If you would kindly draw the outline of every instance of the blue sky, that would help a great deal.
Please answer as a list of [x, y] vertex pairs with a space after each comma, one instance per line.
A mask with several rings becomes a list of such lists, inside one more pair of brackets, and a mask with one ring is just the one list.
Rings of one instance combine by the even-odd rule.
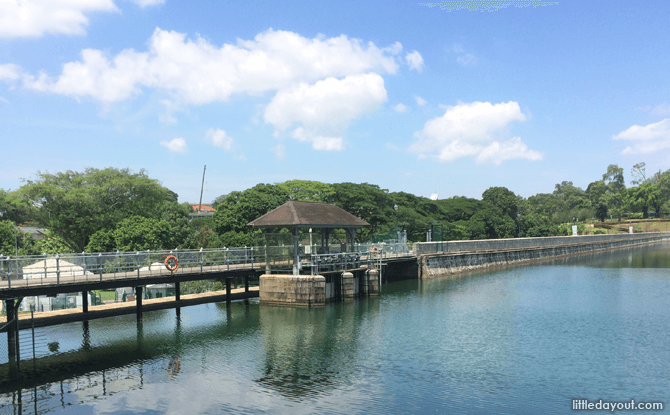
[[203, 165], [208, 165], [203, 202], [234, 190], [294, 179], [377, 184], [391, 191], [403, 191], [426, 197], [437, 191], [440, 198], [462, 195], [479, 198], [489, 186], [504, 186], [525, 197], [553, 190], [554, 184], [567, 180], [583, 188], [601, 177], [611, 162], [623, 167], [628, 181], [631, 166], [643, 160], [649, 173], [670, 168], [670, 1], [563, 1], [539, 7], [520, 7], [522, 2], [494, 11], [445, 10], [408, 1], [324, 2], [243, 2], [155, 0], [0, 0], [0, 188], [15, 189], [36, 173], [111, 167], [142, 169], [180, 195], [180, 201], [198, 202]]

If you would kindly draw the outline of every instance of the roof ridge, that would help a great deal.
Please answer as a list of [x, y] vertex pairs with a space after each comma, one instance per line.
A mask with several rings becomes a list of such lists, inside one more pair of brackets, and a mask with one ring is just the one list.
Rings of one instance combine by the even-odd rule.
[[294, 201], [290, 201], [289, 206], [290, 209], [293, 216], [293, 219], [295, 223], [300, 223], [300, 219], [299, 218], [293, 202], [296, 202]]

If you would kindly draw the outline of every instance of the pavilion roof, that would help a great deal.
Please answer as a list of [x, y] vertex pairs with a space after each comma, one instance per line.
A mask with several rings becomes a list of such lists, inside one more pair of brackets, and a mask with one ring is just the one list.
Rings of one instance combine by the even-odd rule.
[[365, 221], [332, 204], [311, 202], [293, 201], [289, 201], [249, 223], [248, 226], [261, 227], [295, 227], [304, 228], [308, 227], [315, 228], [359, 228], [370, 225]]

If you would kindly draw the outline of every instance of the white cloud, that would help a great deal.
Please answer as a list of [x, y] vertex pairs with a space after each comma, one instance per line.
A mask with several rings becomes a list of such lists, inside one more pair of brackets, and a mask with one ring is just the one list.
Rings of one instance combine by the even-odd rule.
[[392, 151], [396, 151], [399, 150], [398, 146], [390, 142], [386, 142], [385, 144], [385, 148]]
[[662, 116], [670, 114], [670, 104], [666, 103], [663, 103], [658, 105], [650, 111], [652, 115]]
[[271, 148], [271, 149], [275, 155], [278, 159], [282, 159], [285, 158], [286, 153], [285, 150], [285, 146], [281, 144], [278, 144], [278, 145]]
[[46, 33], [57, 34], [80, 35], [86, 33], [85, 28], [88, 24], [87, 13], [98, 12], [112, 12], [118, 10], [112, 0], [2, 0], [0, 4], [0, 38], [31, 37], [39, 37]]
[[9, 101], [5, 98], [1, 96], [0, 97], [0, 101], [2, 101], [4, 103], [9, 104]]
[[328, 78], [311, 85], [304, 83], [279, 91], [266, 108], [264, 116], [265, 122], [273, 125], [279, 133], [291, 128], [294, 123], [300, 124], [290, 135], [297, 140], [310, 142], [315, 150], [344, 150], [344, 143], [341, 136], [351, 121], [365, 114], [373, 111], [387, 99], [383, 77], [374, 73], [348, 76], [343, 79]]
[[161, 5], [165, 3], [165, 0], [132, 0], [133, 2], [137, 4], [141, 7], [144, 8], [144, 7]]
[[418, 51], [414, 50], [413, 52], [407, 54], [405, 58], [409, 66], [410, 70], [415, 70], [420, 73], [422, 73], [424, 65], [424, 61], [421, 55]]
[[632, 142], [630, 146], [626, 147], [621, 154], [646, 154], [670, 148], [670, 117], [659, 122], [650, 124], [644, 126], [634, 125], [622, 132], [612, 137], [615, 140], [628, 140]]
[[161, 141], [160, 144], [166, 147], [170, 152], [187, 153], [188, 149], [186, 142], [183, 138], [179, 137], [174, 139], [170, 141]]
[[452, 161], [463, 157], [474, 156], [479, 164], [489, 162], [499, 165], [503, 160], [518, 159], [538, 160], [542, 159], [542, 154], [530, 149], [517, 137], [505, 140], [506, 132], [510, 123], [517, 121], [523, 121], [527, 118], [521, 111], [518, 103], [511, 101], [507, 103], [492, 104], [488, 102], [463, 103], [447, 107], [444, 115], [427, 121], [422, 131], [417, 131], [414, 135], [416, 140], [410, 147], [411, 151], [418, 153], [420, 158], [430, 156], [444, 162]]
[[210, 128], [206, 134], [207, 139], [212, 142], [214, 146], [224, 149], [226, 151], [231, 151], [233, 147], [234, 141], [232, 137], [228, 136], [224, 130]]
[[64, 64], [61, 76], [53, 78], [44, 74], [24, 77], [24, 86], [35, 90], [79, 97], [91, 97], [99, 101], [112, 102], [127, 99], [140, 92], [143, 87], [163, 89], [178, 96], [187, 103], [200, 104], [226, 100], [234, 93], [253, 94], [290, 87], [299, 82], [310, 83], [330, 77], [338, 78], [371, 72], [394, 73], [399, 69], [395, 58], [402, 48], [399, 42], [385, 49], [343, 35], [332, 38], [321, 36], [309, 39], [292, 32], [268, 30], [259, 34], [252, 40], [238, 40], [236, 44], [213, 45], [201, 38], [189, 41], [184, 34], [157, 28], [149, 40], [148, 50], [142, 53], [129, 48], [110, 58], [100, 50], [86, 49], [81, 52], [82, 60]]
[[404, 104], [400, 103], [396, 105], [393, 108], [395, 111], [401, 113], [406, 111], [407, 109], [407, 108]]
[[452, 50], [459, 55], [456, 60], [458, 64], [467, 67], [473, 66], [477, 63], [477, 59], [474, 55], [470, 53], [466, 53], [462, 46], [455, 44]]
[[19, 79], [20, 75], [20, 68], [18, 65], [10, 64], [0, 64], [0, 81], [14, 81]]
[[419, 96], [415, 96], [416, 103], [420, 106], [425, 106], [427, 103], [427, 101], [421, 97]]

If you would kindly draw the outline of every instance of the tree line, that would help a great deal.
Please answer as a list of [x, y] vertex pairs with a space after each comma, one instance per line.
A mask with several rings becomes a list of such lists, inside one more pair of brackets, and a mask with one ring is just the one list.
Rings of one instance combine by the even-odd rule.
[[[621, 220], [624, 216], [637, 218], [658, 217], [670, 213], [670, 170], [647, 175], [644, 163], [637, 163], [631, 171], [631, 187], [626, 187], [623, 169], [615, 164], [609, 166], [601, 179], [590, 183], [585, 191], [568, 180], [555, 185], [554, 192], [524, 198], [504, 187], [490, 187], [477, 199], [458, 196], [435, 201], [403, 192], [390, 192], [374, 184], [338, 183], [331, 184], [314, 181], [294, 180], [272, 184], [263, 184], [217, 197], [214, 202], [216, 211], [213, 217], [191, 219], [192, 207], [187, 203], [178, 204], [178, 195], [150, 177], [144, 170], [136, 173], [128, 169], [87, 169], [82, 172], [37, 173], [35, 178], [14, 191], [0, 189], [0, 255], [30, 255], [47, 253], [136, 251], [145, 250], [210, 248], [260, 245], [264, 243], [261, 231], [250, 228], [247, 223], [290, 200], [332, 203], [371, 224], [357, 232], [358, 241], [365, 241], [377, 235], [406, 229], [410, 241], [425, 241], [425, 233], [434, 224], [442, 224], [444, 240], [485, 239], [565, 235], [569, 232], [567, 223], [593, 218]], [[17, 230], [17, 226], [29, 224], [47, 229], [43, 240], [36, 240]], [[345, 237], [335, 232], [334, 239]]]

